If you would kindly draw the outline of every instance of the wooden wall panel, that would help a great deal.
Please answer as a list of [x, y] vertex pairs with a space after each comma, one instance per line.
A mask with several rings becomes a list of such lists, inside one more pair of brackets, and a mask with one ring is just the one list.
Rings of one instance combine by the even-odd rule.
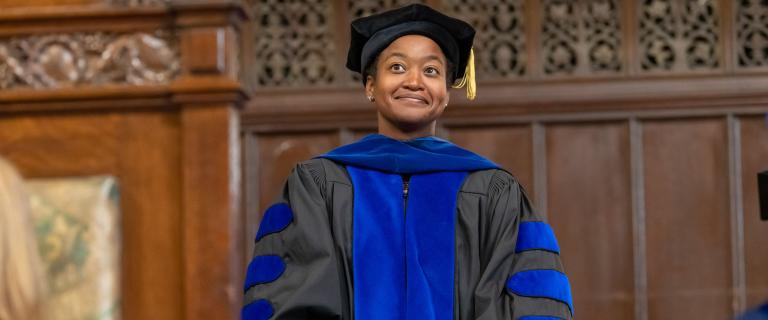
[[181, 194], [179, 132], [180, 123], [177, 114], [169, 113], [138, 112], [125, 114], [122, 118], [119, 134], [120, 140], [120, 152], [114, 156], [119, 158], [119, 187], [121, 191], [121, 199], [123, 262], [123, 318], [128, 319], [182, 319], [183, 293], [183, 256], [181, 215], [182, 205], [179, 201]]
[[5, 155], [22, 168], [25, 177], [45, 177], [102, 174], [117, 172], [118, 165], [116, 155], [118, 148], [118, 132], [120, 117], [116, 114], [83, 114], [55, 115], [36, 114], [32, 115], [17, 115], [0, 117], [0, 154]]
[[728, 166], [726, 122], [724, 118], [710, 119], [693, 118], [683, 120], [649, 121], [643, 125], [646, 222], [647, 240], [648, 314], [650, 319], [685, 319], [694, 316], [698, 319], [727, 319], [732, 317], [732, 285]]
[[747, 307], [755, 307], [767, 301], [768, 297], [768, 250], [768, 221], [759, 221], [759, 205], [757, 195], [757, 181], [756, 174], [760, 171], [768, 170], [768, 118], [762, 116], [746, 117], [741, 120], [741, 146], [742, 168], [742, 188], [743, 192], [745, 269], [747, 296]]
[[533, 197], [533, 167], [531, 126], [485, 126], [481, 127], [460, 127], [448, 129], [448, 139], [460, 146], [484, 156], [513, 173], [523, 186], [531, 197]]
[[548, 216], [561, 245], [563, 261], [572, 285], [576, 314], [580, 319], [634, 319], [634, 294], [633, 249], [628, 124], [623, 123], [598, 123], [550, 125], [546, 128]]
[[314, 132], [310, 133], [273, 135], [259, 135], [259, 151], [258, 160], [261, 173], [259, 187], [260, 207], [262, 211], [274, 202], [280, 194], [284, 183], [288, 175], [298, 162], [304, 161], [328, 151], [339, 145], [339, 135], [335, 132], [325, 132], [321, 133]]

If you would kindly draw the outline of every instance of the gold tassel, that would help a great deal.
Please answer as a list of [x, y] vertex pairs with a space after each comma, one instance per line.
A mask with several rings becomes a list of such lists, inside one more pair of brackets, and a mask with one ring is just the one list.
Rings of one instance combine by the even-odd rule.
[[474, 50], [472, 46], [468, 59], [467, 64], [463, 78], [459, 80], [459, 82], [453, 85], [453, 88], [463, 88], [466, 84], [467, 90], [467, 98], [470, 100], [474, 100], [476, 96], [476, 84], [475, 75], [474, 54]]

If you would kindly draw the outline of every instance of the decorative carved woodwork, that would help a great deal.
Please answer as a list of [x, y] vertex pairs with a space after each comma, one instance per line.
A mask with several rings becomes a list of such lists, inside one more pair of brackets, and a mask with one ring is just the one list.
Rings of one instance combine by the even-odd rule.
[[[523, 30], [524, 20], [524, 13], [523, 2], [516, 0], [506, 0], [489, 2], [462, 0], [448, 0], [443, 3], [446, 12], [470, 23], [477, 31], [474, 45], [477, 74], [479, 81], [486, 80], [510, 78], [523, 76], [526, 72], [526, 44]], [[486, 12], [494, 12], [491, 16]]]
[[687, 71], [718, 69], [722, 64], [722, 56], [720, 48], [722, 37], [719, 32], [719, 15], [721, 11], [716, 1], [707, 1], [689, 0], [683, 1], [661, 0], [644, 0], [639, 3], [640, 7], [639, 28], [640, 66], [643, 71], [661, 71], [683, 73]]
[[12, 37], [0, 40], [0, 89], [8, 89], [23, 87], [30, 87], [36, 89], [90, 85], [117, 84], [142, 85], [167, 84], [178, 74], [179, 65], [178, 46], [166, 31], [159, 30], [153, 33], [138, 32], [121, 34], [106, 32], [79, 32], [67, 34], [55, 34], [20, 36]]
[[[735, 71], [764, 71], [768, 61], [768, 3], [758, 0], [727, 1], [707, 0], [574, 0], [499, 0], [495, 1], [433, 0], [423, 2], [468, 21], [477, 29], [475, 50], [479, 81], [533, 82], [551, 79], [617, 78], [628, 79], [651, 76], [698, 74], [729, 74]], [[253, 54], [258, 81], [253, 84], [254, 89], [352, 87], [359, 85], [359, 76], [349, 73], [343, 67], [348, 34], [348, 22], [356, 18], [411, 2], [392, 0], [327, 2], [255, 0], [250, 3], [255, 19], [251, 22], [256, 44]], [[722, 33], [733, 29], [736, 37]]]
[[768, 65], [768, 2], [759, 0], [739, 0], [736, 12], [736, 36], [737, 44], [736, 48], [738, 60], [738, 67], [747, 69], [754, 68], [765, 70]]
[[543, 16], [541, 48], [544, 58], [543, 67], [544, 74], [549, 75], [563, 74], [568, 75], [578, 74], [585, 75], [593, 75], [603, 73], [611, 73], [616, 74], [622, 70], [621, 53], [621, 35], [619, 13], [619, 2], [615, 0], [576, 1], [548, 0], [543, 2], [542, 11]]
[[252, 70], [259, 86], [264, 87], [284, 86], [289, 87], [300, 87], [310, 85], [322, 85], [332, 83], [338, 78], [333, 67], [336, 56], [341, 50], [332, 45], [333, 30], [332, 23], [336, 17], [330, 2], [297, 0], [284, 1], [268, 0], [260, 0], [251, 2], [250, 7], [253, 16], [252, 29], [253, 50], [255, 65]]

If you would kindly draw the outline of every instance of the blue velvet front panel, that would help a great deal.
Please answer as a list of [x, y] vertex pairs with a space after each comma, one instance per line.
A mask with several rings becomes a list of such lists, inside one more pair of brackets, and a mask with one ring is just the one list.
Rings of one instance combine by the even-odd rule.
[[354, 197], [353, 202], [353, 271], [355, 319], [404, 319], [405, 303], [404, 289], [406, 276], [405, 271], [404, 222], [404, 205], [402, 193], [403, 184], [401, 176], [372, 170], [365, 170], [350, 166], [347, 169], [353, 184]]
[[466, 172], [444, 172], [411, 176], [410, 185], [410, 192], [406, 214], [406, 232], [407, 296], [406, 320], [453, 319], [455, 248], [456, 201], [459, 189], [466, 175]]
[[348, 166], [348, 170], [354, 189], [353, 253], [354, 305], [356, 319], [403, 319], [414, 320], [453, 319], [456, 201], [459, 189], [466, 176], [465, 172], [447, 172], [416, 175], [411, 176], [407, 208], [404, 212], [403, 183], [400, 175]]

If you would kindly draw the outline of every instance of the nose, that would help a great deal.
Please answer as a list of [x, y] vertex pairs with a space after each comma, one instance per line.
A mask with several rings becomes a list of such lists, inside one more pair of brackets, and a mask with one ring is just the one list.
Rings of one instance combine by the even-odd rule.
[[421, 73], [415, 70], [409, 70], [407, 73], [406, 78], [403, 83], [403, 87], [407, 89], [415, 91], [419, 91], [424, 88], [423, 81]]

